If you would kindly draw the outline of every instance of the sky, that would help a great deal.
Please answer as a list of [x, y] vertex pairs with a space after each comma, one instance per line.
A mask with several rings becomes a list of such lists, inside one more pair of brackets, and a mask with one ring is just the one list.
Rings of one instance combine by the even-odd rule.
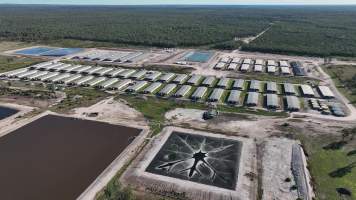
[[274, 5], [278, 4], [295, 5], [318, 5], [349, 4], [356, 4], [356, 0], [0, 0], [0, 4], [54, 4], [60, 4], [83, 5], [158, 5], [162, 4], [166, 5], [175, 4], [183, 4], [206, 5], [257, 5], [261, 4], [264, 5], [269, 4]]

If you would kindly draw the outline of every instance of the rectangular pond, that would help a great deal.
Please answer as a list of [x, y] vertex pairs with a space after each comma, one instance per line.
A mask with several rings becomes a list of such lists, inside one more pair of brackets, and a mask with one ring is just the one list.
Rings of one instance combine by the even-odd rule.
[[22, 200], [75, 200], [107, 167], [133, 140], [142, 131], [138, 129], [98, 122], [57, 116], [51, 115], [47, 115], [8, 134], [0, 138], [0, 189], [1, 199]]
[[59, 57], [68, 55], [80, 52], [83, 49], [79, 48], [64, 48], [46, 47], [33, 47], [35, 48], [30, 48], [18, 51], [15, 52], [15, 54], [25, 55], [36, 56], [44, 56]]
[[193, 51], [195, 52], [191, 52], [185, 55], [184, 58], [185, 61], [194, 62], [202, 62], [202, 63], [206, 62], [212, 57], [213, 53], [211, 52], [203, 52]]
[[6, 107], [4, 107], [0, 106], [0, 120], [4, 119], [13, 115], [17, 113], [18, 111], [18, 110]]
[[146, 169], [147, 172], [176, 178], [208, 185], [234, 190], [236, 186], [238, 175], [241, 150], [242, 146], [242, 142], [223, 138], [218, 138], [192, 134], [176, 132], [172, 132], [168, 139]]

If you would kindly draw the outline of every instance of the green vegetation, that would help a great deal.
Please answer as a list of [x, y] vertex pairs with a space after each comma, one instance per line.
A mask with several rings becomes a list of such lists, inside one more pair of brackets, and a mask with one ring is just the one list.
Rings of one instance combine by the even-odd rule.
[[[165, 113], [176, 108], [199, 109], [203, 110], [208, 109], [208, 105], [201, 103], [196, 103], [189, 101], [177, 101], [169, 100], [153, 97], [142, 97], [131, 95], [121, 95], [117, 97], [125, 100], [134, 108], [143, 114], [145, 118], [149, 119], [149, 124], [151, 128], [153, 135], [158, 134], [166, 124], [165, 123], [165, 116], [164, 118]], [[252, 110], [246, 107], [235, 107], [223, 105], [219, 105], [218, 108], [219, 111], [229, 113], [240, 113], [260, 115], [267, 116], [282, 117], [286, 117], [289, 115], [284, 112], [271, 112], [263, 110]]]
[[25, 89], [27, 90], [17, 88], [13, 88], [0, 86], [0, 96], [3, 97], [17, 96], [26, 97], [42, 100], [45, 100], [52, 99], [56, 98], [56, 94], [54, 92], [44, 89]]
[[[299, 136], [309, 157], [309, 168], [315, 185], [317, 200], [341, 199], [337, 191], [338, 188], [344, 188], [352, 192], [352, 197], [343, 199], [352, 199], [356, 198], [356, 155], [352, 153], [356, 150], [356, 137], [349, 133], [348, 135], [343, 134], [343, 136], [334, 136], [330, 135], [316, 136]], [[356, 128], [345, 130], [342, 132], [353, 132], [353, 135], [356, 135]]]
[[333, 80], [335, 84], [338, 89], [352, 104], [356, 105], [356, 66], [350, 65], [334, 65], [332, 66], [325, 66], [324, 69], [330, 76]]
[[[96, 200], [134, 200], [136, 199], [134, 194], [131, 188], [129, 187], [124, 187], [120, 184], [119, 179], [119, 175], [123, 174], [121, 173], [123, 172], [119, 173], [114, 177], [112, 179], [105, 187], [102, 191], [97, 194]], [[127, 167], [126, 165], [125, 170]]]
[[[197, 46], [206, 48], [229, 49], [235, 49], [241, 46], [243, 50], [303, 55], [356, 57], [356, 25], [356, 7], [352, 6], [293, 6], [220, 6], [216, 7], [178, 6], [163, 7], [105, 6], [49, 6], [39, 5], [35, 6], [1, 5], [0, 10], [0, 39], [17, 41], [38, 42], [59, 46], [78, 47], [84, 47], [105, 46], [109, 47], [122, 46], [156, 46], [160, 47]], [[265, 34], [248, 44], [243, 44], [243, 38], [257, 35], [271, 26]]]
[[2, 56], [0, 56], [0, 73], [9, 71], [29, 66], [41, 62], [41, 60], [37, 59], [28, 58], [20, 57]]
[[89, 106], [95, 103], [100, 101], [109, 96], [108, 94], [102, 91], [95, 90], [87, 88], [69, 88], [63, 91], [68, 95], [60, 103], [53, 107], [51, 109], [56, 112], [66, 112], [74, 108], [80, 107], [84, 107]]

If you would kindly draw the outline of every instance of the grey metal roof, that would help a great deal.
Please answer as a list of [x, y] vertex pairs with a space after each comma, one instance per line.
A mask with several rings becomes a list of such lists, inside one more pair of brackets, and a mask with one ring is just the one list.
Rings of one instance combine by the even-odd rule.
[[263, 68], [262, 65], [255, 65], [254, 67], [254, 71], [257, 72], [262, 72]]
[[30, 66], [30, 69], [37, 69], [41, 67], [51, 65], [55, 63], [53, 62], [45, 62], [41, 63], [33, 65]]
[[38, 72], [29, 76], [28, 77], [29, 80], [39, 80], [38, 77], [42, 76], [48, 73], [47, 71], [42, 71]]
[[267, 65], [270, 66], [276, 66], [276, 62], [273, 60], [267, 60]]
[[103, 76], [107, 74], [108, 73], [113, 70], [113, 68], [109, 68], [105, 67], [104, 68], [93, 73], [94, 75]]
[[178, 89], [178, 91], [173, 95], [177, 97], [182, 97], [186, 95], [192, 88], [192, 86], [188, 85], [183, 85], [182, 87]]
[[27, 68], [20, 68], [22, 69], [18, 69], [7, 72], [2, 75], [12, 78], [11, 77], [17, 76], [15, 75], [22, 73], [29, 71], [29, 69]]
[[142, 88], [148, 84], [148, 82], [146, 81], [138, 81], [134, 82], [134, 84], [129, 86], [130, 87], [127, 87], [125, 91], [130, 92], [136, 92], [140, 90]]
[[111, 78], [103, 82], [96, 86], [99, 88], [107, 88], [111, 85], [112, 85], [118, 82], [120, 80], [117, 78]]
[[37, 78], [41, 81], [45, 81], [51, 78], [52, 77], [56, 76], [60, 73], [56, 72], [50, 72], [46, 74]]
[[192, 95], [191, 98], [194, 99], [200, 99], [204, 96], [207, 91], [207, 87], [198, 87]]
[[228, 98], [227, 102], [231, 104], [240, 104], [240, 101], [241, 91], [237, 90], [231, 90]]
[[331, 91], [329, 87], [325, 86], [318, 86], [318, 88], [322, 96], [328, 98], [333, 98], [334, 96], [333, 92]]
[[160, 79], [157, 80], [164, 82], [168, 82], [172, 79], [174, 79], [172, 78], [176, 75], [173, 73], [167, 73], [165, 74], [158, 78]]
[[277, 95], [275, 94], [267, 94], [267, 107], [271, 107], [275, 108], [279, 107], [279, 100]]
[[255, 64], [256, 65], [264, 65], [264, 63], [262, 62], [265, 62], [261, 59], [256, 59]]
[[166, 95], [172, 92], [177, 86], [176, 84], [167, 84], [162, 90], [157, 93], [160, 95]]
[[274, 66], [267, 66], [267, 72], [270, 73], [275, 73], [276, 71], [276, 67]]
[[276, 82], [267, 82], [267, 92], [277, 92], [277, 86]]
[[252, 59], [244, 59], [243, 63], [245, 64], [249, 64], [248, 65], [252, 63]]
[[38, 72], [38, 70], [29, 70], [31, 71], [27, 71], [16, 75], [17, 78], [19, 78], [23, 79], [28, 77]]
[[217, 87], [221, 87], [226, 88], [227, 87], [229, 82], [230, 82], [230, 79], [228, 78], [222, 78], [218, 81], [217, 86]]
[[48, 71], [60, 71], [61, 70], [69, 67], [73, 65], [69, 64], [64, 64], [59, 66], [49, 69], [51, 70]]
[[50, 78], [50, 81], [57, 83], [63, 83], [62, 80], [71, 76], [71, 74], [67, 73], [62, 73], [64, 74], [60, 74], [54, 77]]
[[82, 75], [78, 74], [74, 74], [76, 75], [73, 75], [69, 77], [64, 79], [63, 82], [65, 84], [69, 84], [74, 81], [82, 77]]
[[110, 71], [107, 75], [110, 77], [115, 77], [125, 70], [126, 69], [114, 69], [116, 70]]
[[224, 69], [226, 65], [226, 63], [221, 62], [217, 63], [214, 67], [216, 69]]
[[232, 63], [239, 63], [241, 59], [236, 57], [234, 59], [233, 57]]
[[180, 84], [184, 83], [184, 82], [188, 77], [188, 75], [184, 74], [178, 74], [173, 80], [174, 83]]
[[79, 65], [74, 65], [76, 66], [71, 66], [60, 70], [60, 72], [72, 72], [72, 71], [81, 67], [83, 66]]
[[207, 77], [203, 80], [202, 85], [205, 86], [212, 86], [212, 85], [216, 79], [216, 78], [212, 76], [208, 76], [210, 77]]
[[118, 74], [118, 77], [125, 78], [127, 78], [131, 75], [137, 71], [133, 69], [128, 69]]
[[245, 80], [241, 79], [235, 79], [233, 85], [233, 89], [243, 89], [244, 87]]
[[93, 67], [89, 69], [82, 72], [84, 74], [92, 74], [104, 68], [102, 67]]
[[242, 64], [241, 68], [239, 69], [242, 71], [248, 71], [250, 67], [250, 65], [248, 64]]
[[208, 99], [210, 101], [219, 101], [221, 98], [224, 92], [224, 89], [219, 88], [215, 88], [211, 94]]
[[315, 94], [311, 86], [309, 85], [301, 85], [300, 88], [301, 86], [301, 90], [303, 94], [304, 95], [311, 96], [315, 96]]
[[290, 74], [291, 73], [289, 67], [280, 67], [281, 73], [284, 74]]
[[135, 73], [131, 75], [130, 74], [130, 78], [137, 79], [139, 79], [143, 77], [147, 72], [146, 70], [141, 70], [139, 71], [138, 71]]
[[152, 93], [160, 87], [161, 87], [162, 83], [158, 82], [155, 82], [153, 83], [143, 90], [143, 93]]
[[99, 78], [94, 78], [94, 79], [84, 83], [84, 84], [81, 85], [85, 86], [91, 86], [91, 87], [96, 85], [106, 80], [108, 78], [102, 77], [97, 77]]
[[190, 79], [185, 83], [189, 84], [196, 85], [198, 84], [202, 77], [201, 75], [195, 75], [197, 74], [193, 75], [192, 75]]
[[131, 83], [132, 83], [132, 80], [130, 79], [127, 79], [123, 80], [110, 86], [109, 85], [109, 89], [114, 90], [120, 90], [127, 86]]
[[298, 98], [294, 96], [286, 96], [287, 105], [287, 109], [290, 110], [299, 110], [300, 108], [300, 102]]
[[94, 78], [94, 76], [85, 76], [73, 82], [73, 84], [78, 85], [80, 85]]
[[82, 66], [82, 67], [71, 70], [71, 72], [76, 73], [81, 73], [93, 67], [89, 66]]
[[158, 71], [154, 71], [150, 73], [149, 72], [147, 73], [146, 74], [144, 79], [147, 80], [153, 81], [157, 79], [162, 73]]
[[64, 65], [63, 63], [54, 63], [54, 64], [43, 66], [36, 69], [43, 70], [44, 70], [48, 71], [53, 68]]
[[231, 62], [231, 58], [227, 57], [224, 57], [220, 59], [220, 62], [225, 63], [230, 63]]
[[250, 83], [250, 89], [249, 87], [250, 90], [259, 91], [261, 87], [261, 82], [257, 80], [251, 80]]
[[255, 92], [248, 92], [247, 102], [246, 100], [247, 105], [258, 105], [259, 99], [259, 93]]
[[279, 66], [284, 67], [289, 67], [288, 61], [279, 61]]
[[285, 83], [284, 86], [284, 90], [286, 94], [296, 94], [296, 91], [294, 85], [289, 83]]
[[232, 63], [226, 68], [229, 70], [236, 70], [238, 68], [238, 64], [236, 63]]

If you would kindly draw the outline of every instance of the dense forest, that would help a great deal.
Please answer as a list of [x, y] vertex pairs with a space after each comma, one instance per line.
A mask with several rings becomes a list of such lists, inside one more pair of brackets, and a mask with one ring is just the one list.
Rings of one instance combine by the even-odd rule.
[[[327, 56], [331, 55], [344, 56], [356, 56], [356, 7], [326, 7], [252, 6], [162, 6], [138, 6], [134, 7], [126, 6], [38, 6], [1, 5], [0, 10], [0, 39], [5, 40], [11, 40], [45, 42], [63, 40], [106, 42], [120, 44], [166, 47], [189, 47], [194, 46], [224, 49], [232, 49], [241, 46], [244, 50], [308, 55]], [[235, 39], [256, 35], [270, 27], [267, 32], [249, 44], [243, 44]]]

